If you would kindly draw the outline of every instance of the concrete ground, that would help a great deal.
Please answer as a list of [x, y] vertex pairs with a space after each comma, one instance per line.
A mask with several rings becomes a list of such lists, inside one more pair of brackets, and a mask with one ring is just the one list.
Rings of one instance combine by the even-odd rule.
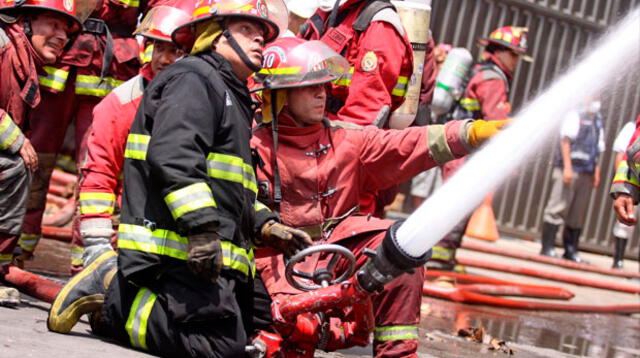
[[[483, 326], [489, 335], [505, 341], [516, 357], [574, 357], [578, 356], [612, 358], [640, 357], [640, 315], [628, 316], [620, 315], [512, 310], [486, 306], [459, 304], [425, 296], [422, 302], [419, 357], [501, 357], [509, 354], [489, 350], [489, 345], [470, 342], [458, 337], [456, 333], [459, 328]], [[91, 336], [87, 321], [81, 321], [68, 336], [49, 332], [45, 324], [48, 305], [25, 296], [21, 305], [16, 309], [0, 308], [0, 357], [47, 357], [56, 358], [149, 357], [149, 355]], [[609, 305], [614, 304], [640, 304], [640, 295], [592, 288], [468, 267], [468, 272], [514, 281], [563, 287], [575, 293], [572, 303]], [[28, 264], [30, 269], [56, 275], [66, 270], [68, 244], [44, 240], [36, 253], [36, 259]], [[459, 250], [462, 256], [516, 265], [553, 270], [616, 282], [624, 282], [640, 285], [637, 281], [566, 269], [553, 266], [464, 250]], [[538, 252], [538, 244], [520, 240], [501, 239], [495, 245], [528, 252]], [[316, 356], [325, 358], [370, 356], [371, 346], [335, 353], [318, 352]], [[611, 258], [586, 253], [581, 255], [597, 266], [610, 267]], [[625, 261], [626, 269], [638, 272], [638, 262]]]

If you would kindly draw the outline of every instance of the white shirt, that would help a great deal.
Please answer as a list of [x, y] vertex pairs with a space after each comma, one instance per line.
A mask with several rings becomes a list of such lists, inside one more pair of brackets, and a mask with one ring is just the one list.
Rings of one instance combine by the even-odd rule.
[[623, 127], [617, 135], [613, 144], [613, 151], [620, 153], [624, 153], [627, 148], [635, 130], [635, 121], [628, 121]]
[[[580, 124], [580, 115], [578, 111], [571, 111], [564, 120], [560, 132], [562, 137], [567, 137], [572, 143], [576, 139], [579, 132]], [[604, 133], [602, 128], [600, 128], [599, 138], [598, 143], [598, 152], [601, 153], [605, 151]], [[625, 148], [626, 151], [626, 145]]]

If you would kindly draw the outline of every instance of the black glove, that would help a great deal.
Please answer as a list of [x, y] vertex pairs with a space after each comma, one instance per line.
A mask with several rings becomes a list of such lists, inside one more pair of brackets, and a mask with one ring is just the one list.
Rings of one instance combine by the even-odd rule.
[[283, 253], [286, 257], [290, 257], [294, 255], [299, 251], [314, 244], [311, 238], [306, 232], [272, 221], [269, 221], [263, 225], [261, 232], [263, 243], [267, 246], [273, 247]]
[[212, 232], [208, 232], [200, 234], [188, 236], [189, 244], [189, 249], [187, 261], [187, 265], [192, 273], [201, 278], [213, 282], [217, 280], [223, 265], [223, 254], [220, 240], [220, 236]]

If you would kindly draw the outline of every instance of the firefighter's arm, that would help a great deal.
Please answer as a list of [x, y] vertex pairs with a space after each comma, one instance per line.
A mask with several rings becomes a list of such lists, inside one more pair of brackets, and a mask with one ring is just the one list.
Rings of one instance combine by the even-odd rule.
[[[221, 115], [220, 110], [224, 105], [222, 94], [217, 92], [209, 84], [207, 79], [194, 72], [183, 72], [174, 75], [162, 89], [160, 93], [148, 94], [148, 97], [160, 96], [156, 100], [160, 103], [155, 114], [153, 128], [148, 145], [146, 160], [150, 167], [150, 176], [154, 179], [173, 218], [177, 222], [179, 234], [186, 235], [200, 234], [201, 231], [214, 229], [224, 241], [232, 239], [235, 228], [235, 223], [218, 212], [207, 173], [207, 158], [214, 139], [214, 128]], [[144, 115], [145, 96], [137, 115]]]
[[507, 119], [510, 113], [511, 107], [508, 101], [506, 89], [504, 82], [499, 78], [480, 81], [475, 89], [481, 106], [483, 120], [502, 120]]
[[7, 112], [0, 108], [0, 150], [14, 154], [18, 154], [22, 146], [26, 139], [24, 135], [18, 126]]
[[131, 121], [124, 116], [132, 116], [132, 113], [121, 113], [121, 107], [116, 105], [117, 97], [110, 94], [93, 109], [93, 122], [87, 138], [87, 153], [86, 160], [81, 169], [82, 175], [79, 191], [79, 202], [81, 218], [81, 237], [86, 238], [92, 237], [109, 238], [113, 234], [112, 223], [112, 217], [115, 208], [119, 179], [121, 175], [124, 158], [124, 151]]
[[409, 179], [421, 172], [469, 154], [473, 148], [468, 141], [468, 134], [472, 121], [451, 121], [443, 125], [432, 125], [421, 127], [412, 127], [402, 130], [384, 130], [368, 127], [358, 131], [354, 130], [347, 135], [359, 141], [354, 143], [359, 150], [360, 167], [364, 178], [362, 182], [363, 188], [370, 190], [380, 190]]
[[338, 113], [338, 118], [344, 121], [364, 125], [379, 125], [386, 121], [392, 109], [392, 93], [402, 97], [406, 91], [407, 78], [399, 76], [405, 61], [411, 61], [404, 56], [406, 49], [402, 38], [392, 25], [386, 22], [377, 21], [372, 23], [362, 35], [358, 55], [354, 67], [345, 104]]

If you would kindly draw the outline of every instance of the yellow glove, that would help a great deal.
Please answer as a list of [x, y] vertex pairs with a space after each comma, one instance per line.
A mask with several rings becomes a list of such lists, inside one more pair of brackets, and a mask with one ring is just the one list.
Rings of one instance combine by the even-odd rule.
[[476, 148], [483, 144], [487, 140], [498, 133], [505, 126], [512, 121], [508, 119], [506, 120], [497, 120], [493, 121], [477, 120], [471, 123], [468, 129], [467, 136], [468, 143], [473, 147]]

